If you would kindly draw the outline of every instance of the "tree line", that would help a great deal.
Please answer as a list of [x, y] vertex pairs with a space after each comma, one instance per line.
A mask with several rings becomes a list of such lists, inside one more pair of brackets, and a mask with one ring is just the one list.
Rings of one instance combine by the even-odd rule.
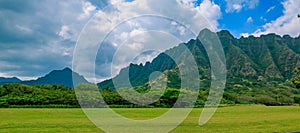
[[[125, 99], [115, 90], [108, 88], [99, 88], [95, 85], [83, 84], [78, 86], [83, 93], [77, 93], [77, 97], [75, 90], [72, 88], [60, 85], [27, 85], [16, 83], [9, 83], [0, 85], [0, 107], [4, 108], [11, 107], [60, 107], [58, 108], [64, 107], [69, 108], [73, 107], [77, 108], [82, 106], [93, 107], [102, 107], [100, 103], [102, 97], [109, 107], [155, 107], [168, 108], [173, 107], [175, 102], [180, 107], [191, 107], [195, 105], [195, 107], [203, 107], [209, 94], [209, 86], [206, 87], [198, 92], [184, 89], [168, 88], [164, 90], [164, 91], [161, 97], [158, 89], [154, 90], [154, 94], [157, 95], [158, 100], [149, 105], [137, 105], [130, 102]], [[236, 80], [233, 82], [226, 84], [226, 88], [220, 104], [261, 104], [274, 106], [281, 105], [287, 105], [300, 104], [300, 67], [295, 70], [295, 74], [293, 78], [283, 83], [281, 82], [260, 82], [248, 80]], [[150, 91], [148, 87], [138, 87], [134, 89], [139, 93], [144, 94]], [[197, 100], [193, 103], [187, 102], [190, 95], [198, 95]], [[177, 103], [178, 96], [182, 93], [187, 94], [178, 102]], [[126, 96], [130, 99], [136, 99], [136, 96], [130, 94]], [[126, 88], [119, 91], [129, 92], [133, 90], [127, 89]], [[81, 102], [77, 102], [80, 97]], [[266, 84], [268, 85], [261, 85]]]
[[[80, 105], [74, 89], [68, 87], [55, 85], [38, 85], [32, 86], [15, 83], [0, 85], [0, 107], [50, 107], [48, 108], [57, 107], [64, 107], [69, 108], [73, 107], [77, 108], [81, 106]], [[195, 104], [195, 107], [203, 107], [209, 93], [209, 89], [204, 89], [197, 92], [189, 90], [171, 88], [167, 88], [164, 92], [162, 96], [155, 102], [147, 106], [139, 105], [134, 104], [121, 97], [117, 91], [108, 89], [98, 89], [96, 93], [87, 93], [80, 100], [82, 106], [89, 105], [86, 107], [104, 107], [99, 105], [100, 98], [99, 95], [101, 95], [107, 104], [111, 107], [153, 107], [168, 108], [172, 107], [177, 100], [180, 93], [184, 93], [188, 95], [186, 96], [198, 94], [198, 98], [195, 103], [186, 102], [185, 102], [184, 98], [178, 103], [179, 107], [190, 107]], [[231, 89], [226, 89], [222, 99], [221, 104], [251, 104], [278, 105], [287, 105], [300, 104], [300, 93], [299, 89], [294, 88], [281, 85], [275, 87], [255, 88], [249, 88], [237, 85], [236, 85]], [[140, 93], [147, 93], [149, 90], [142, 88], [135, 88]], [[81, 85], [81, 87], [92, 86], [96, 86], [94, 85]], [[120, 91], [129, 91], [129, 89], [124, 89]], [[134, 100], [134, 95], [131, 96]], [[129, 99], [131, 95], [128, 95]]]

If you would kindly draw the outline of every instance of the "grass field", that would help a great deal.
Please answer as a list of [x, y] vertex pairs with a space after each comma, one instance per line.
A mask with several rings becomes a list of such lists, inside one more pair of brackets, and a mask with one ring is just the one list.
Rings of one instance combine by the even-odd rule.
[[[205, 126], [199, 126], [197, 123], [202, 109], [194, 109], [186, 120], [178, 127], [171, 132], [239, 132], [251, 132], [255, 133], [259, 132], [263, 133], [268, 132], [281, 132], [300, 131], [300, 106], [270, 107], [258, 105], [244, 105], [242, 106], [223, 107], [218, 109], [218, 110], [211, 120]], [[95, 126], [88, 119], [80, 109], [0, 109], [0, 132], [103, 132]], [[133, 119], [147, 119], [155, 117], [167, 111], [169, 109], [114, 109], [119, 113]]]

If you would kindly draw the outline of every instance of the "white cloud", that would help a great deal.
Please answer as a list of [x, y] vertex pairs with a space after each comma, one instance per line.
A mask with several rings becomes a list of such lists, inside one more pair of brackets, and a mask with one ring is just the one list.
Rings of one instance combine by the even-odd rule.
[[235, 12], [240, 12], [242, 8], [242, 5], [240, 4], [233, 4], [232, 9], [233, 7], [233, 10], [237, 11]]
[[24, 26], [21, 26], [17, 24], [15, 27], [19, 30], [19, 31], [28, 33], [32, 33], [32, 29], [29, 28]]
[[[127, 38], [125, 42], [122, 43], [114, 54], [112, 65], [112, 75], [114, 76], [119, 73], [119, 72], [122, 68], [126, 67], [131, 63], [139, 64], [142, 63], [144, 64], [148, 61], [152, 61], [152, 59], [158, 54], [145, 54], [145, 51], [153, 50], [158, 51], [163, 51], [171, 47], [173, 47], [181, 43], [178, 39], [165, 33], [156, 31], [150, 31], [146, 32], [142, 32], [131, 37], [132, 38]], [[148, 59], [146, 60], [141, 60], [143, 59]]]
[[241, 33], [240, 35], [244, 37], [249, 37], [251, 35], [248, 33]]
[[184, 34], [185, 36], [186, 32], [185, 27], [181, 26], [178, 26], [179, 34], [183, 36]]
[[276, 6], [273, 6], [269, 8], [266, 12], [267, 13], [268, 13], [275, 9]]
[[[221, 15], [220, 6], [209, 0], [205, 0], [197, 7], [192, 6], [192, 3], [196, 0], [177, 0], [177, 2], [173, 0], [163, 0], [165, 1], [157, 0], [152, 1], [148, 0], [138, 0], [131, 2], [127, 2], [123, 1], [114, 3], [112, 7], [116, 10], [112, 12], [106, 12], [102, 15], [110, 16], [111, 25], [116, 25], [116, 22], [123, 21], [121, 20], [130, 16], [136, 16], [140, 14], [159, 14], [170, 17], [172, 19], [183, 17], [187, 19], [185, 21], [193, 22], [193, 27], [197, 27], [196, 31], [198, 32], [203, 28], [203, 24], [199, 24], [199, 22], [204, 23], [203, 17], [205, 17], [210, 24], [213, 28], [212, 30], [216, 30], [218, 26], [217, 20], [220, 19]], [[105, 30], [105, 26], [97, 28], [100, 29]]]
[[1, 48], [0, 61], [6, 61], [0, 65], [0, 71], [7, 76], [17, 76], [25, 79], [42, 76], [52, 70], [71, 66], [73, 49], [76, 43], [76, 41], [84, 25], [93, 15], [94, 6], [84, 0], [46, 0], [44, 1], [34, 0], [28, 1], [0, 1], [0, 22], [5, 22], [0, 24], [0, 50]]
[[253, 22], [253, 18], [251, 17], [250, 16], [247, 20], [247, 23], [252, 23]]
[[278, 18], [277, 19], [262, 26], [262, 28], [255, 31], [252, 35], [257, 36], [259, 36], [263, 34], [274, 33], [281, 35], [288, 34], [292, 36], [299, 36], [300, 32], [300, 28], [299, 23], [300, 25], [300, 19], [296, 17], [299, 12], [300, 6], [300, 1], [298, 0], [286, 0], [286, 1], [282, 3], [284, 8], [283, 15]]
[[146, 62], [150, 62], [157, 56], [162, 52], [160, 51], [154, 51], [150, 50], [148, 51], [147, 51], [141, 54], [133, 59], [133, 63], [138, 64], [143, 63], [145, 66]]
[[260, 19], [266, 22], [268, 20], [262, 16], [261, 15]]
[[0, 77], [6, 77], [8, 76], [4, 73], [0, 73]]
[[79, 15], [78, 19], [82, 20], [83, 19], [89, 18], [91, 16], [92, 12], [94, 12], [96, 9], [96, 7], [89, 2], [87, 1], [82, 1], [83, 7], [82, 6], [83, 13]]
[[[77, 39], [83, 27], [86, 23], [94, 14], [98, 10], [96, 6], [90, 3], [98, 3], [98, 7], [107, 3], [100, 0], [68, 0], [61, 1], [59, 0], [49, 0], [43, 1], [35, 0], [18, 2], [12, 1], [0, 1], [0, 22], [8, 22], [0, 25], [1, 33], [0, 47], [1, 51], [0, 60], [7, 60], [7, 62], [1, 64], [0, 69], [2, 75], [23, 77], [24, 78], [42, 76], [50, 71], [54, 69], [59, 69], [71, 65], [73, 49]], [[161, 46], [165, 49], [176, 45], [183, 40], [185, 41], [192, 37], [187, 29], [190, 28], [197, 34], [204, 28], [209, 28], [215, 31], [218, 29], [218, 20], [221, 16], [220, 6], [209, 0], [203, 0], [197, 8], [193, 3], [197, 0], [136, 0], [132, 2], [126, 2], [123, 0], [111, 0], [112, 7], [110, 11], [104, 9], [99, 12], [108, 18], [111, 22], [103, 21], [95, 21], [98, 25], [92, 29], [103, 30], [102, 34], [95, 34], [91, 33], [91, 38], [108, 35], [105, 31], [109, 31], [112, 29], [106, 29], [119, 24], [129, 17], [135, 17], [141, 14], [162, 15], [178, 21], [172, 21], [175, 25], [165, 22], [160, 23], [158, 19], [154, 20], [150, 18], [144, 19], [144, 22], [138, 21], [131, 21], [125, 29], [121, 29], [114, 37], [123, 40], [134, 38], [128, 45], [128, 52], [136, 50]], [[150, 23], [147, 28], [157, 26], [155, 29], [162, 29], [181, 36], [182, 40], [175, 40], [174, 38], [164, 39], [165, 35], [148, 37], [143, 26], [138, 23]], [[91, 48], [88, 54], [97, 50], [92, 40], [86, 40], [86, 46]], [[119, 40], [111, 43], [115, 47], [120, 45]], [[154, 55], [151, 56], [145, 55], [147, 60], [152, 59]], [[13, 69], [8, 65], [12, 65], [18, 67]], [[142, 34], [144, 37], [135, 38]], [[91, 60], [95, 61], [95, 59], [91, 57]], [[152, 45], [147, 47], [144, 45]], [[86, 60], [90, 60], [88, 57]]]
[[248, 9], [252, 9], [254, 8], [259, 4], [259, 0], [225, 0], [227, 4], [226, 5], [226, 12], [229, 13], [236, 12], [240, 12], [243, 8]]
[[[220, 6], [209, 0], [203, 0], [203, 1], [200, 5], [200, 6], [196, 8], [198, 11], [197, 15], [202, 15], [206, 18], [208, 19], [208, 20], [215, 29], [211, 29], [214, 30], [216, 30], [218, 26], [219, 26], [218, 21], [222, 15], [220, 8]], [[196, 19], [195, 21], [197, 21]]]
[[70, 34], [70, 30], [69, 26], [65, 25], [64, 24], [61, 28], [61, 31], [57, 34], [60, 36], [65, 39], [70, 39], [71, 35]]
[[[218, 30], [218, 20], [221, 16], [220, 6], [209, 0], [204, 0], [197, 6], [194, 5], [195, 0], [136, 0], [131, 2], [121, 1], [112, 1], [112, 5], [100, 11], [86, 28], [85, 34], [83, 34], [86, 40], [80, 40], [78, 44], [86, 44], [77, 48], [87, 52], [80, 51], [80, 55], [76, 55], [76, 59], [83, 64], [91, 64], [92, 66], [95, 60], [94, 53], [96, 53], [98, 48], [98, 44], [104, 40], [113, 47], [118, 47], [116, 52], [114, 55], [114, 61], [112, 68], [104, 70], [112, 70], [112, 76], [114, 76], [118, 73], [120, 69], [125, 67], [132, 63], [133, 59], [143, 51], [151, 49], [151, 50], [164, 51], [181, 43], [195, 37], [204, 28], [208, 28], [214, 31]], [[82, 73], [85, 77], [92, 78], [93, 72], [85, 69], [87, 65], [81, 66], [80, 64], [73, 67], [79, 71], [84, 71]], [[99, 66], [103, 69], [104, 64], [97, 64]], [[100, 73], [99, 77], [103, 79], [103, 75]], [[144, 55], [148, 59], [153, 59], [148, 56]], [[109, 62], [104, 62], [105, 64], [109, 64]], [[109, 67], [112, 65], [104, 65]], [[101, 38], [106, 36], [108, 38]]]
[[179, 24], [175, 21], [173, 21], [172, 20], [171, 25], [176, 26]]

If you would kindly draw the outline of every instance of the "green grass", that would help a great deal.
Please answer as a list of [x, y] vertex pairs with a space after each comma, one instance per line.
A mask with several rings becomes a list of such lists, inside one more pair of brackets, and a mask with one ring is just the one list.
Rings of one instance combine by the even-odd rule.
[[[251, 132], [255, 133], [259, 132], [263, 133], [268, 132], [279, 132], [300, 131], [300, 106], [269, 107], [256, 105], [244, 105], [240, 106], [224, 107], [218, 109], [218, 110], [211, 120], [204, 126], [197, 125], [202, 109], [194, 109], [189, 116], [180, 126], [173, 130], [173, 132], [222, 132]], [[101, 132], [101, 130], [96, 127], [88, 119], [80, 109], [0, 109], [0, 132]], [[132, 119], [148, 119], [156, 117], [165, 112], [169, 109], [127, 109], [121, 108], [119, 109], [113, 109], [117, 112]]]

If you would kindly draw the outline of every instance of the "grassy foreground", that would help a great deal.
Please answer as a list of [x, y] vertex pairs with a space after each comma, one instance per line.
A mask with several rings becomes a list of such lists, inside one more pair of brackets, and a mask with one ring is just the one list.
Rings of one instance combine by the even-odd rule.
[[[173, 130], [173, 132], [251, 132], [255, 133], [260, 132], [264, 133], [267, 132], [281, 132], [300, 131], [300, 106], [270, 107], [258, 105], [244, 105], [242, 106], [236, 106], [219, 108], [215, 115], [213, 117], [205, 126], [198, 126], [198, 119], [201, 113], [202, 109], [194, 109], [192, 113], [189, 116], [180, 126]], [[0, 132], [103, 132], [95, 126], [88, 119], [80, 109], [0, 109]], [[119, 113], [133, 119], [147, 119], [155, 117], [167, 111], [169, 109], [114, 109]]]

